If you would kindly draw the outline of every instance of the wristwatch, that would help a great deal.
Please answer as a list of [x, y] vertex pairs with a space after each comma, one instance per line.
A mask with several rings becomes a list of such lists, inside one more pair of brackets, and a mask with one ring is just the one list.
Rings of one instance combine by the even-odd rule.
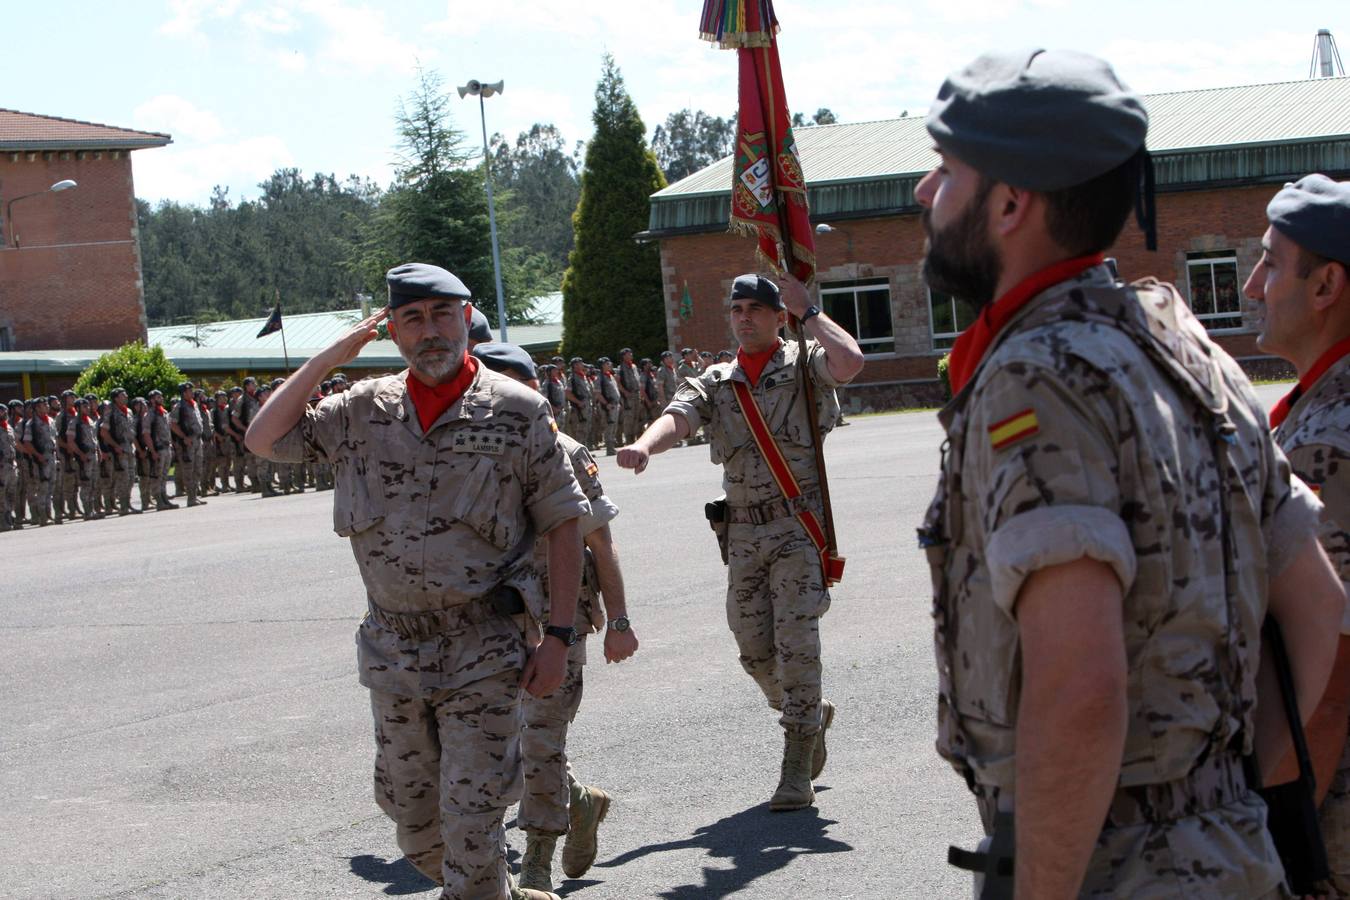
[[549, 625], [544, 630], [544, 635], [555, 637], [562, 641], [565, 646], [570, 647], [574, 645], [577, 641], [577, 633], [575, 628], [571, 626], [566, 627], [553, 625]]
[[627, 632], [630, 628], [630, 622], [628, 616], [619, 616], [609, 620], [608, 624], [608, 628], [619, 633]]
[[807, 321], [821, 313], [821, 311], [816, 305], [808, 305], [800, 319], [801, 324], [804, 325]]

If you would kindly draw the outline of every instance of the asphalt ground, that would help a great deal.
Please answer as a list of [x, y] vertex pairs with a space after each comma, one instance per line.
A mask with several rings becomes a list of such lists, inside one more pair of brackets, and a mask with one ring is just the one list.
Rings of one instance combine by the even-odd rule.
[[[353, 632], [366, 600], [348, 545], [331, 531], [331, 494], [226, 496], [203, 508], [0, 534], [9, 577], [0, 602], [0, 684], [0, 897], [169, 898], [434, 897], [436, 889], [399, 857], [391, 825], [371, 799], [373, 744], [367, 694], [356, 681]], [[595, 867], [581, 880], [558, 879], [558, 893], [575, 898], [965, 897], [969, 881], [945, 865], [947, 844], [975, 845], [980, 827], [963, 783], [933, 752], [935, 692], [928, 572], [914, 536], [934, 486], [941, 432], [931, 411], [853, 419], [826, 444], [840, 545], [849, 565], [823, 623], [825, 693], [839, 708], [815, 808], [781, 815], [767, 811], [781, 756], [781, 731], [752, 681], [740, 670], [725, 619], [725, 574], [701, 507], [718, 493], [720, 474], [703, 446], [676, 448], [637, 477], [599, 459], [607, 491], [623, 511], [614, 525], [641, 650], [630, 662], [606, 666], [596, 640], [569, 748], [578, 777], [614, 795]], [[523, 833], [510, 828], [512, 860], [524, 846]], [[1287, 388], [1261, 388], [1268, 405]]]

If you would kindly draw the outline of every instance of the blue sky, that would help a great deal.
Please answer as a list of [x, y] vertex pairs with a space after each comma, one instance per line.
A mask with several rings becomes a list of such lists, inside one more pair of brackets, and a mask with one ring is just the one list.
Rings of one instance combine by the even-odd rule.
[[[134, 154], [137, 196], [203, 204], [215, 184], [228, 186], [232, 198], [256, 196], [256, 184], [280, 166], [391, 180], [396, 103], [415, 85], [415, 65], [438, 71], [450, 88], [471, 78], [506, 81], [505, 94], [488, 100], [488, 129], [513, 136], [536, 121], [555, 122], [569, 142], [589, 137], [593, 90], [604, 50], [614, 53], [649, 130], [682, 106], [728, 116], [735, 107], [735, 56], [696, 39], [701, 0], [551, 0], [361, 2], [354, 0], [133, 0], [117, 4], [80, 2], [7, 4], [3, 14], [7, 72], [0, 107], [170, 133], [173, 145]], [[791, 107], [808, 113], [827, 105], [844, 121], [862, 121], [924, 111], [947, 72], [994, 46], [1070, 47], [1104, 55], [1134, 89], [1150, 92], [1306, 78], [1315, 31], [1325, 26], [1343, 41], [1342, 55], [1350, 58], [1350, 4], [1289, 0], [1275, 4], [1235, 0], [1219, 5], [1163, 0], [1105, 3], [1080, 0], [856, 0], [777, 0], [785, 75]], [[480, 142], [476, 102], [455, 100], [456, 124]]]

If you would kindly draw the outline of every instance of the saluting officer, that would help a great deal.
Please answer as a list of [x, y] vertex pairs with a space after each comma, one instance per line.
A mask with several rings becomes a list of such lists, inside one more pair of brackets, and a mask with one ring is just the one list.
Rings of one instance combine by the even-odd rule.
[[[368, 613], [357, 632], [359, 680], [370, 689], [376, 737], [376, 802], [396, 823], [398, 844], [413, 865], [443, 886], [442, 897], [460, 900], [555, 897], [511, 886], [505, 854], [504, 811], [520, 797], [520, 690], [546, 697], [563, 682], [579, 585], [581, 543], [576, 521], [590, 510], [555, 436], [549, 407], [537, 393], [489, 370], [466, 353], [469, 292], [457, 277], [435, 265], [407, 264], [388, 271], [389, 308], [365, 320], [305, 364], [267, 399], [245, 437], [250, 450], [275, 460], [329, 459], [335, 467], [334, 529], [349, 538], [367, 590]], [[309, 408], [307, 401], [326, 372], [355, 358], [387, 315], [391, 337], [410, 366], [402, 374], [368, 379]], [[525, 610], [542, 604], [531, 554], [540, 535], [548, 541], [550, 624], [538, 646], [524, 636]]]
[[[661, 453], [706, 424], [713, 462], [724, 466], [728, 574], [727, 617], [740, 652], [740, 664], [759, 686], [771, 709], [778, 711], [785, 738], [779, 784], [770, 801], [771, 810], [801, 809], [814, 803], [813, 782], [826, 761], [825, 733], [831, 724], [835, 706], [822, 698], [819, 620], [830, 604], [826, 575], [808, 520], [822, 516], [822, 505], [813, 440], [804, 398], [800, 396], [798, 366], [804, 366], [815, 385], [820, 427], [827, 433], [837, 410], [834, 388], [854, 378], [863, 367], [863, 356], [855, 340], [811, 303], [805, 286], [790, 277], [785, 292], [763, 275], [747, 274], [734, 279], [728, 320], [741, 347], [736, 362], [714, 367], [684, 382], [662, 416], [633, 444], [620, 450], [618, 464], [641, 474], [653, 454]], [[807, 360], [800, 359], [798, 345], [778, 337], [790, 311], [812, 339], [807, 344]], [[772, 446], [761, 448], [756, 441], [752, 413], [740, 404], [753, 402], [767, 428]], [[792, 501], [782, 491], [777, 473], [780, 461], [801, 488], [801, 495]]]
[[1278, 743], [1279, 703], [1255, 711], [1262, 617], [1268, 609], [1282, 626], [1298, 661], [1296, 679], [1310, 710], [1328, 679], [1343, 596], [1313, 533], [1320, 505], [1290, 474], [1243, 372], [1207, 335], [1173, 288], [1151, 280], [1123, 285], [1103, 258], [1138, 200], [1148, 201], [1145, 107], [1104, 61], [1074, 52], [1032, 50], [986, 54], [946, 80], [926, 120], [942, 161], [915, 189], [927, 237], [924, 273], [930, 288], [964, 298], [980, 311], [951, 352], [953, 399], [939, 415], [948, 437], [938, 490], [920, 533], [933, 573], [939, 690], [938, 749], [973, 789], [990, 842], [989, 853], [953, 855], [957, 864], [987, 872], [1014, 835], [1016, 897], [1281, 897], [1282, 868], [1265, 826], [1264, 806], [1245, 781], [1243, 756]]
[[1314, 174], [1287, 186], [1272, 199], [1267, 210], [1270, 226], [1262, 239], [1263, 255], [1246, 283], [1245, 294], [1262, 308], [1257, 347], [1292, 362], [1299, 377], [1297, 386], [1271, 412], [1271, 426], [1295, 473], [1317, 492], [1324, 505], [1320, 542], [1337, 570], [1347, 594], [1335, 667], [1322, 701], [1306, 730], [1321, 807], [1321, 824], [1332, 874], [1327, 894], [1340, 897], [1350, 896], [1350, 741], [1346, 741], [1350, 715], [1350, 184]]

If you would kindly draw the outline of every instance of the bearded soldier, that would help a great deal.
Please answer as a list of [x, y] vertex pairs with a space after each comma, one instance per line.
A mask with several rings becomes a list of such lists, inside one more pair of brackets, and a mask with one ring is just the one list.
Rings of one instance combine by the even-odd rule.
[[[369, 688], [376, 735], [375, 801], [396, 823], [397, 842], [411, 863], [442, 886], [442, 897], [460, 900], [555, 897], [512, 885], [505, 860], [504, 812], [520, 795], [520, 692], [547, 697], [563, 682], [579, 586], [580, 546], [577, 520], [590, 510], [556, 438], [548, 405], [536, 392], [485, 368], [466, 353], [469, 292], [458, 278], [438, 267], [410, 263], [388, 272], [389, 306], [310, 359], [265, 402], [246, 434], [247, 446], [261, 456], [281, 460], [328, 459], [335, 469], [334, 529], [349, 539], [366, 587], [368, 612], [357, 632], [359, 679]], [[328, 371], [355, 358], [388, 316], [388, 331], [410, 368], [399, 375], [368, 379], [311, 407], [307, 401]], [[539, 580], [530, 561], [537, 538], [548, 543], [550, 613], [542, 642], [525, 633], [526, 610], [542, 607]]]
[[1328, 678], [1344, 596], [1314, 536], [1319, 504], [1289, 472], [1242, 370], [1208, 336], [1172, 287], [1150, 280], [1123, 285], [1103, 258], [1135, 206], [1151, 235], [1145, 106], [1102, 60], [1070, 51], [989, 53], [947, 78], [926, 120], [942, 162], [915, 187], [927, 237], [924, 272], [929, 288], [968, 300], [980, 313], [951, 351], [953, 397], [939, 417], [948, 435], [937, 493], [919, 535], [932, 569], [939, 695], [937, 748], [972, 790], [989, 840], [979, 852], [953, 850], [951, 861], [984, 874], [986, 896], [1000, 895], [1010, 877], [1017, 897], [1279, 897], [1284, 876], [1243, 758], [1255, 751], [1264, 767], [1280, 744], [1280, 703], [1256, 702], [1262, 619], [1269, 610], [1295, 653], [1301, 707], [1312, 710]]

